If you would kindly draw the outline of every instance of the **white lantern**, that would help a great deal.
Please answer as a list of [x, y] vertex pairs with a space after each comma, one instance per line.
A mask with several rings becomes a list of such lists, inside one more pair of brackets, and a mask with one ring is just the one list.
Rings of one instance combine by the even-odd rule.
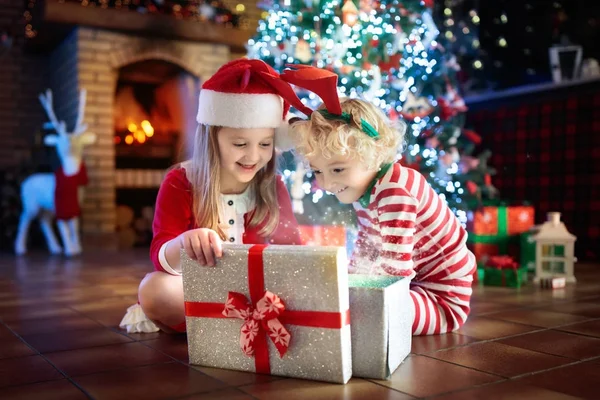
[[532, 237], [536, 244], [536, 251], [535, 274], [534, 283], [539, 284], [541, 280], [549, 278], [562, 277], [569, 283], [575, 283], [576, 279], [574, 275], [574, 263], [576, 259], [574, 256], [574, 244], [577, 237], [568, 232], [564, 224], [560, 219], [561, 214], [558, 212], [551, 212], [547, 214], [548, 220], [540, 228], [537, 234]]

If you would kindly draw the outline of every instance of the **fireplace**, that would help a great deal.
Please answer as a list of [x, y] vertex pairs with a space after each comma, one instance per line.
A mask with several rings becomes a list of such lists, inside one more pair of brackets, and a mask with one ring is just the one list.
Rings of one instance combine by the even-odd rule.
[[[84, 121], [97, 136], [97, 143], [87, 149], [84, 156], [90, 180], [82, 207], [82, 237], [87, 247], [116, 248], [123, 219], [122, 206], [130, 207], [133, 212], [132, 228], [137, 218], [149, 214], [148, 207], [153, 207], [158, 188], [166, 170], [172, 164], [189, 156], [194, 131], [198, 89], [200, 84], [231, 58], [227, 45], [152, 38], [83, 27], [77, 27], [52, 53], [50, 65], [51, 87], [55, 96], [55, 111], [66, 119], [67, 125], [71, 126], [74, 122], [79, 88], [85, 88], [88, 94]], [[147, 219], [138, 222], [139, 226], [148, 225]]]
[[189, 154], [188, 147], [196, 129], [195, 117], [200, 86], [200, 80], [188, 71], [173, 63], [162, 60], [144, 60], [127, 65], [119, 69], [114, 100], [114, 132], [116, 177], [117, 229], [119, 240], [119, 247], [147, 246], [152, 236], [151, 227], [154, 206], [159, 185], [165, 170], [177, 162], [187, 158]]

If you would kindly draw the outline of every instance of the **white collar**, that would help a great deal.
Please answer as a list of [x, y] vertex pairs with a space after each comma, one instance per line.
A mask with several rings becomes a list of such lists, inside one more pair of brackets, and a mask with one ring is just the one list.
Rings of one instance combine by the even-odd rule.
[[[255, 204], [255, 200], [253, 191], [251, 189], [251, 185], [249, 185], [243, 193], [237, 194], [220, 194], [223, 208], [225, 209], [228, 207], [234, 207], [237, 214], [244, 214], [248, 212], [254, 208]], [[234, 204], [229, 204], [231, 202]]]

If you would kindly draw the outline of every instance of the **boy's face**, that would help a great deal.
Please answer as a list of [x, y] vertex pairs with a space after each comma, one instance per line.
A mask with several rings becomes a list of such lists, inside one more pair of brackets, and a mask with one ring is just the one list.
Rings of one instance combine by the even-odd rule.
[[274, 148], [274, 129], [268, 128], [243, 129], [223, 127], [218, 131], [218, 143], [221, 168], [221, 188], [223, 192], [228, 193], [240, 192], [244, 190], [249, 182], [253, 179], [257, 172], [269, 162], [273, 156]]
[[314, 156], [309, 158], [310, 166], [315, 174], [318, 185], [325, 190], [334, 194], [341, 203], [348, 204], [355, 202], [364, 194], [367, 188], [377, 174], [377, 170], [368, 170], [360, 161], [349, 156], [337, 155], [331, 158], [326, 158], [319, 152]]

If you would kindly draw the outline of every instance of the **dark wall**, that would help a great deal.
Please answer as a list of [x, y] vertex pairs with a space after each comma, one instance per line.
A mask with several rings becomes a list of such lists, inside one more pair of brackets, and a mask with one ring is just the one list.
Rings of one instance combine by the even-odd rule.
[[469, 104], [467, 124], [482, 135], [484, 146], [492, 150], [493, 156], [490, 162], [498, 171], [492, 182], [500, 190], [503, 200], [530, 201], [536, 207], [536, 223], [544, 222], [548, 211], [559, 211], [563, 213], [563, 220], [570, 231], [577, 236], [576, 255], [581, 259], [600, 259], [600, 80], [595, 82], [502, 98]]
[[46, 55], [34, 54], [25, 50], [24, 26], [23, 19], [24, 4], [23, 0], [0, 0], [0, 31], [8, 31], [14, 38], [12, 47], [8, 50], [0, 48], [0, 171], [8, 169], [31, 161], [32, 151], [36, 144], [35, 139], [44, 119], [44, 112], [37, 98], [38, 94], [43, 90], [46, 82], [47, 64]]

